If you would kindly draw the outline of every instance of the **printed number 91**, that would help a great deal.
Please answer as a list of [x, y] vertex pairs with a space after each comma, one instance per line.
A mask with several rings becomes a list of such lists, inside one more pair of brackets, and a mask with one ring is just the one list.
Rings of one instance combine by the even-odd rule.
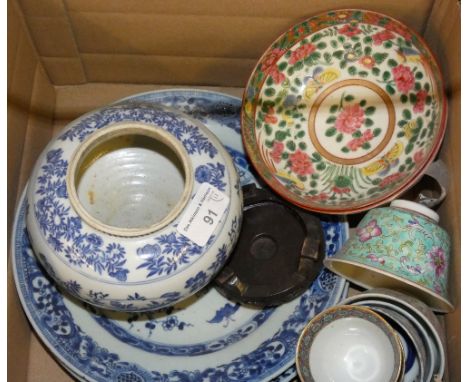
[[209, 215], [212, 215], [216, 217], [217, 215], [216, 213], [209, 209], [208, 210], [208, 214], [203, 217], [203, 221], [208, 224], [211, 225], [215, 222], [214, 221], [212, 217]]

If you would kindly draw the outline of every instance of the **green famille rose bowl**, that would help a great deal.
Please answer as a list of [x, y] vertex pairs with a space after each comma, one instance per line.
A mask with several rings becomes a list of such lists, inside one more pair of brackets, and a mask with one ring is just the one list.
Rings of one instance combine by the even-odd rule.
[[317, 15], [294, 26], [278, 38], [261, 57], [249, 79], [244, 93], [241, 119], [243, 140], [248, 154], [254, 166], [267, 183], [284, 198], [305, 209], [324, 213], [339, 214], [364, 211], [390, 201], [416, 183], [436, 155], [445, 131], [447, 108], [440, 71], [436, 61], [423, 39], [399, 22], [387, 16], [365, 10], [340, 10]]
[[453, 311], [453, 307], [449, 297], [450, 239], [446, 231], [437, 224], [439, 217], [434, 211], [417, 203], [401, 200], [395, 200], [389, 207], [373, 209], [367, 213], [350, 238], [335, 257], [324, 261], [325, 266], [334, 272], [365, 288], [386, 288], [404, 291], [419, 298], [436, 311], [445, 312]]

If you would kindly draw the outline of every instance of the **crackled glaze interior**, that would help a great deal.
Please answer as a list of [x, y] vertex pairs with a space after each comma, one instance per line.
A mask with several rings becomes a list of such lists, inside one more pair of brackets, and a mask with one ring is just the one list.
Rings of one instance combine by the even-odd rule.
[[72, 175], [70, 187], [76, 190], [77, 199], [72, 199], [78, 210], [85, 210], [88, 221], [100, 230], [114, 234], [137, 235], [164, 225], [174, 218], [186, 202], [191, 182], [187, 180], [188, 161], [184, 152], [169, 135], [152, 127], [147, 128], [142, 125], [120, 124], [92, 137], [77, 153], [70, 171]]
[[290, 201], [308, 209], [334, 213], [353, 212], [381, 204], [415, 181], [432, 159], [440, 143], [445, 126], [445, 101], [438, 67], [423, 41], [397, 21], [376, 13], [350, 10], [333, 12], [317, 16], [295, 26], [274, 42], [261, 59], [250, 79], [245, 93], [242, 114], [243, 133], [248, 153], [258, 171], [272, 187]]

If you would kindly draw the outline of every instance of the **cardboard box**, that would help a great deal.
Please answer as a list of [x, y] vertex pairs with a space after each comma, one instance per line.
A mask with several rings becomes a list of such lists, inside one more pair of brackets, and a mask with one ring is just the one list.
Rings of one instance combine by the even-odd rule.
[[[443, 317], [447, 333], [448, 364], [446, 380], [460, 381], [460, 75], [460, 3], [454, 0], [375, 1], [343, 0], [324, 1], [312, 0], [285, 1], [257, 0], [199, 0], [195, 1], [131, 0], [8, 0], [8, 236], [10, 236], [16, 203], [37, 157], [51, 137], [71, 120], [90, 110], [133, 93], [178, 85], [198, 87], [207, 86], [239, 96], [256, 61], [273, 40], [291, 25], [309, 16], [329, 9], [348, 8], [366, 8], [384, 13], [399, 19], [424, 36], [440, 62], [445, 77], [449, 106], [448, 129], [440, 154], [451, 170], [451, 182], [448, 196], [440, 208], [441, 223], [452, 235], [453, 244], [451, 280], [456, 311]], [[9, 261], [8, 280], [8, 376], [11, 381], [67, 381], [72, 379], [51, 356], [31, 329], [23, 312], [16, 293]]]

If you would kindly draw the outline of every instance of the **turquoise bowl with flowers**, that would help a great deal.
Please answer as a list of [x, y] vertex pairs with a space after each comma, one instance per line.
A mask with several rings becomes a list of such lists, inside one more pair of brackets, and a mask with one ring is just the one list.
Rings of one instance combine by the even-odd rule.
[[438, 225], [439, 215], [432, 210], [417, 203], [401, 200], [396, 200], [388, 207], [370, 210], [361, 221], [350, 238], [334, 258], [325, 260], [325, 264], [328, 268], [353, 282], [366, 288], [383, 287], [402, 290], [414, 295], [424, 301], [436, 311], [447, 312], [454, 309], [449, 297], [450, 238], [447, 232]]

